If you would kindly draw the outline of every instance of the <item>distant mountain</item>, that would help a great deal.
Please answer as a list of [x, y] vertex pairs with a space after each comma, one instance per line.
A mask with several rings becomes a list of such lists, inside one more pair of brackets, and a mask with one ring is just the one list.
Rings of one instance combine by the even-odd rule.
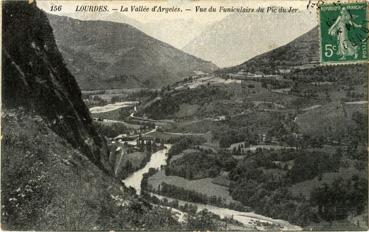
[[97, 21], [95, 20], [109, 21], [118, 23], [122, 23], [130, 25], [146, 33], [147, 34], [149, 34], [142, 30], [144, 28], [144, 24], [138, 21], [133, 18], [127, 16], [121, 13], [115, 12], [113, 12], [109, 14], [104, 14], [96, 15], [95, 12], [81, 20]]
[[198, 36], [210, 23], [202, 21], [195, 20], [191, 18], [186, 19], [184, 18], [178, 19], [174, 18], [170, 20], [166, 19], [159, 19], [151, 20], [146, 22], [137, 20], [133, 17], [130, 17], [124, 14], [118, 12], [114, 12], [101, 14], [97, 14], [93, 12], [86, 12], [83, 14], [78, 14], [74, 13], [64, 13], [61, 15], [68, 17], [85, 21], [107, 21], [127, 24], [132, 26], [138, 29], [148, 35], [163, 42], [167, 43], [172, 46], [176, 48], [181, 49], [187, 44]]
[[184, 51], [206, 60], [210, 60], [220, 67], [224, 67], [237, 65], [255, 56], [271, 50], [272, 49], [284, 45], [315, 26], [315, 14], [302, 13], [298, 13], [287, 17], [285, 15], [271, 14], [232, 14], [217, 22], [207, 28], [196, 38], [185, 46], [183, 48]]
[[257, 56], [239, 65], [219, 70], [219, 72], [236, 72], [241, 70], [248, 71], [256, 71], [273, 72], [278, 69], [289, 69], [295, 67], [311, 67], [319, 62], [319, 32], [317, 26], [306, 33], [297, 38], [289, 43], [273, 50]]
[[48, 15], [50, 23], [53, 29], [57, 44], [66, 62], [67, 66], [76, 78], [79, 85], [82, 89], [103, 89], [120, 88], [141, 87], [158, 88], [173, 83], [186, 77], [197, 71], [210, 72], [218, 68], [213, 64], [185, 53], [167, 44], [153, 38], [133, 27], [126, 24], [103, 21], [84, 21], [62, 16]]
[[151, 36], [174, 46], [177, 48], [181, 49], [187, 44], [198, 36], [199, 36], [206, 26], [206, 25], [198, 23], [194, 20], [188, 19], [179, 19], [167, 20], [162, 20], [152, 21], [144, 24], [143, 31], [147, 33]]
[[150, 36], [173, 46], [176, 48], [180, 49], [198, 36], [206, 26], [192, 19], [188, 19], [154, 20], [147, 22], [140, 22], [136, 20], [121, 13], [115, 12], [109, 14], [103, 14], [97, 18], [95, 14], [83, 20], [101, 20], [128, 24], [140, 30]]

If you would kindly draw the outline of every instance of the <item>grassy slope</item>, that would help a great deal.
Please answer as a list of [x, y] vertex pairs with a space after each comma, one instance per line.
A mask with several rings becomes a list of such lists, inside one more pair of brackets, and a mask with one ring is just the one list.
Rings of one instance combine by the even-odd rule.
[[106, 112], [92, 113], [92, 117], [97, 118], [101, 118], [113, 120], [120, 120], [124, 118], [125, 117], [129, 116], [129, 110], [122, 108], [124, 109], [121, 108], [117, 109]]
[[150, 210], [150, 206], [141, 202], [120, 183], [103, 172], [78, 151], [74, 149], [66, 142], [49, 129], [39, 116], [31, 116], [25, 112], [12, 110], [3, 112], [2, 120], [3, 124], [2, 132], [4, 136], [2, 146], [2, 229], [15, 230], [70, 230], [115, 229], [152, 228], [164, 228], [168, 225], [176, 224], [170, 216], [160, 217], [166, 213], [159, 210]]
[[130, 153], [123, 156], [122, 160], [122, 164], [124, 164], [129, 161], [132, 165], [135, 168], [139, 168], [142, 162], [146, 156], [145, 153], [141, 152], [132, 152], [134, 153]]
[[338, 102], [333, 102], [323, 106], [306, 112], [302, 114], [297, 116], [296, 122], [304, 134], [318, 135], [317, 134], [324, 136], [324, 135], [328, 135], [332, 136], [346, 133], [350, 125], [353, 125], [351, 118], [353, 112], [358, 111], [364, 113], [367, 109], [367, 104], [357, 105], [349, 105], [345, 104], [343, 109], [342, 105]]
[[106, 89], [136, 87], [161, 87], [182, 79], [193, 74], [194, 71], [199, 70], [206, 72], [211, 72], [217, 68], [214, 64], [200, 59], [186, 53], [167, 44], [153, 38], [127, 24], [104, 21], [82, 21], [67, 17], [63, 17], [49, 14], [48, 16], [50, 23], [54, 30], [54, 34], [59, 47], [68, 67], [71, 71], [78, 81], [82, 89]]

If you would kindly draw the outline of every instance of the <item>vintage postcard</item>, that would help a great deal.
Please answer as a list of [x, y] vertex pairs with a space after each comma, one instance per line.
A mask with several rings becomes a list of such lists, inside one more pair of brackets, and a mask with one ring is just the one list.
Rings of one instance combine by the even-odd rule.
[[129, 231], [133, 230], [166, 231], [297, 231], [301, 230], [330, 231], [368, 231], [368, 3], [364, 1], [260, 0], [211, 0], [65, 1], [41, 0], [3, 0], [2, 4], [1, 173], [1, 229], [13, 231]]

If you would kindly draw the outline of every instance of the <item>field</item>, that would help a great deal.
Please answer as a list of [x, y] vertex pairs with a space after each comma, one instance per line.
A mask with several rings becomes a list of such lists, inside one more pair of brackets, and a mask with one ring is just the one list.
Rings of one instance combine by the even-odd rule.
[[112, 120], [121, 120], [128, 116], [129, 116], [130, 112], [131, 111], [127, 108], [117, 108], [119, 109], [114, 109], [110, 111], [102, 112], [95, 113], [91, 112], [92, 117], [97, 118], [107, 119]]
[[215, 184], [212, 182], [214, 178], [207, 178], [196, 180], [188, 180], [184, 178], [176, 176], [165, 176], [164, 171], [160, 171], [148, 179], [148, 184], [152, 186], [156, 190], [158, 190], [158, 186], [163, 182], [190, 190], [194, 191], [211, 196], [215, 196], [223, 198], [228, 203], [235, 202], [230, 195], [227, 187], [222, 186]]
[[176, 118], [180, 118], [187, 117], [194, 115], [198, 110], [200, 107], [201, 106], [194, 104], [196, 105], [188, 104], [181, 104], [180, 107], [179, 111], [175, 113]]
[[138, 124], [133, 124], [127, 123], [123, 121], [119, 121], [106, 119], [103, 119], [103, 121], [99, 121], [99, 123], [100, 123], [107, 126], [114, 127], [117, 125], [122, 125], [130, 129], [135, 129], [137, 130], [141, 128], [143, 126]]
[[204, 76], [206, 77], [201, 77], [196, 79], [192, 79], [191, 81], [184, 83], [178, 83], [181, 84], [174, 88], [177, 90], [179, 90], [187, 88], [191, 89], [200, 87], [201, 86], [211, 85], [218, 86], [223, 86], [233, 84], [240, 84], [241, 82], [241, 80], [230, 79], [226, 80], [222, 78], [214, 76]]
[[260, 101], [271, 102], [279, 104], [289, 108], [307, 107], [314, 104], [315, 101], [311, 99], [292, 95], [282, 94], [269, 91], [267, 89], [261, 88], [256, 92], [249, 95], [245, 98], [249, 101]]
[[311, 135], [333, 136], [346, 133], [348, 128], [353, 125], [353, 121], [351, 119], [352, 114], [357, 111], [364, 113], [367, 109], [367, 104], [361, 104], [345, 103], [333, 102], [326, 105], [311, 110], [296, 117], [295, 121], [301, 130], [301, 132]]
[[220, 122], [216, 122], [209, 119], [202, 119], [200, 120], [195, 120], [183, 121], [177, 124], [177, 125], [173, 130], [181, 132], [188, 132], [201, 133], [205, 133], [209, 131], [211, 131], [212, 128], [216, 127], [216, 125], [220, 124]]
[[101, 113], [108, 112], [123, 108], [129, 108], [134, 106], [139, 103], [136, 101], [133, 101], [129, 102], [118, 102], [110, 104], [104, 105], [106, 106], [99, 106], [93, 107], [89, 109], [91, 113]]
[[293, 195], [297, 196], [301, 194], [307, 198], [308, 199], [310, 198], [310, 194], [315, 187], [320, 186], [324, 183], [331, 184], [335, 179], [339, 178], [348, 179], [353, 178], [351, 177], [355, 175], [364, 176], [364, 178], [367, 174], [366, 171], [361, 171], [361, 172], [354, 168], [339, 168], [341, 169], [337, 172], [328, 172], [323, 174], [320, 181], [318, 177], [313, 178], [315, 179], [308, 180], [292, 185], [289, 189]]
[[114, 97], [125, 97], [129, 95], [130, 94], [144, 90], [145, 89], [139, 88], [133, 88], [131, 89], [116, 89], [98, 90], [84, 90], [82, 91], [82, 95], [86, 97], [92, 97], [97, 96], [107, 101], [112, 101], [110, 100]]
[[187, 149], [183, 151], [179, 154], [171, 157], [170, 162], [171, 163], [178, 159], [182, 158], [183, 156], [190, 153], [196, 152], [199, 150], [193, 149]]
[[197, 133], [182, 133], [166, 132], [157, 131], [146, 134], [142, 137], [147, 138], [149, 138], [162, 140], [166, 141], [170, 140], [174, 140], [183, 137], [201, 137], [206, 139], [207, 140], [208, 140], [210, 135], [209, 134]]
[[[294, 147], [285, 146], [275, 145], [252, 145], [248, 147], [243, 147], [240, 149], [244, 152], [245, 152], [249, 151], [254, 152], [258, 149], [273, 150], [293, 149], [297, 149]], [[243, 145], [244, 143], [245, 142], [241, 142], [237, 143], [231, 144], [231, 146], [227, 149], [231, 151], [235, 148], [239, 147], [239, 145]]]
[[[341, 228], [345, 228], [345, 231], [365, 231], [367, 228], [364, 223], [367, 223], [362, 220], [363, 221], [360, 228], [360, 225], [358, 226], [351, 222], [347, 220], [341, 220], [339, 221], [335, 221], [331, 222], [323, 221], [319, 223], [312, 224], [304, 228], [304, 230], [315, 231], [339, 231], [343, 229]], [[367, 214], [366, 217], [367, 219]]]
[[119, 102], [102, 106], [95, 106], [90, 108], [89, 110], [91, 113], [93, 117], [114, 120], [121, 120], [130, 115], [130, 114], [133, 109], [133, 107], [138, 103], [133, 101], [131, 102]]

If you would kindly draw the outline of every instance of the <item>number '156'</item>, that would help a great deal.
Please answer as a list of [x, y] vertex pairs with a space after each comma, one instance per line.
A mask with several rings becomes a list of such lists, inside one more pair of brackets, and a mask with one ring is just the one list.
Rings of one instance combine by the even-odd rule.
[[62, 9], [62, 5], [52, 5], [50, 11], [61, 11]]

